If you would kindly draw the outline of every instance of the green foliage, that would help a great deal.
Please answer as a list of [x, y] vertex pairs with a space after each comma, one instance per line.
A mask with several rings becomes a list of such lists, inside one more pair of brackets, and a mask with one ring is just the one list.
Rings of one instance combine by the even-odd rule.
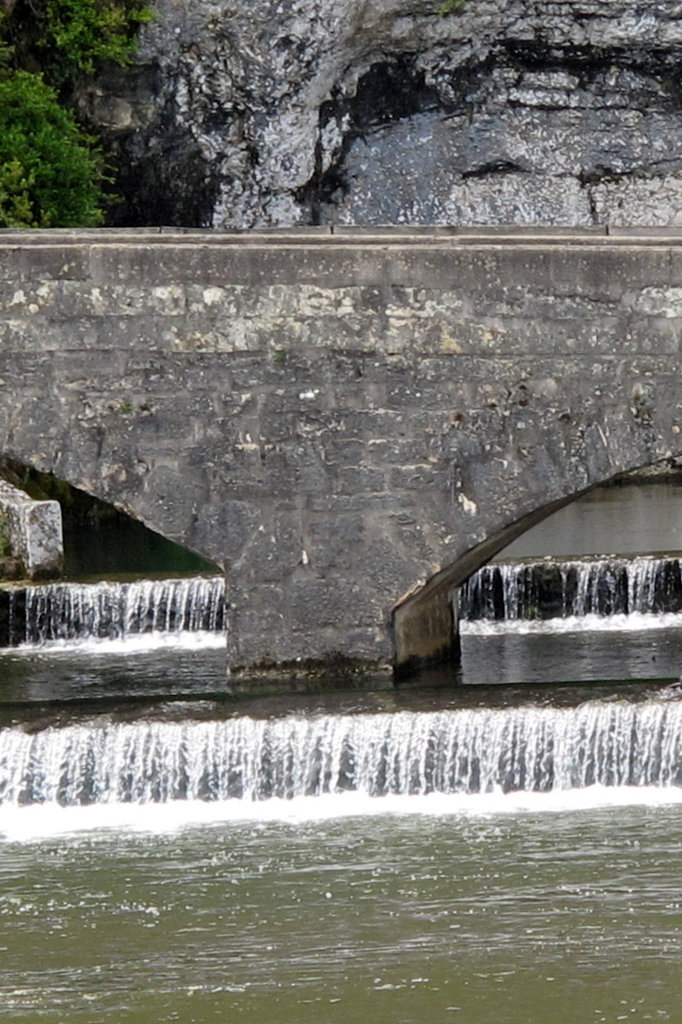
[[149, 22], [152, 17], [152, 10], [133, 0], [43, 0], [40, 36], [36, 45], [46, 77], [53, 85], [60, 86], [80, 73], [92, 74], [98, 62], [110, 61], [123, 66], [129, 63], [136, 46], [136, 33], [141, 23]]
[[0, 558], [6, 558], [10, 557], [12, 553], [10, 535], [10, 530], [8, 521], [4, 516], [0, 516]]
[[0, 18], [0, 45], [12, 45], [14, 67], [34, 71], [39, 68], [46, 81], [59, 90], [70, 84], [78, 74], [92, 74], [99, 62], [110, 61], [124, 66], [129, 63], [136, 47], [136, 35], [140, 25], [151, 20], [154, 13], [140, 0], [18, 0], [11, 14]]
[[439, 15], [444, 16], [454, 13], [461, 9], [467, 0], [442, 0], [442, 1], [439, 7]]
[[18, 0], [9, 14], [0, 14], [0, 227], [62, 227], [93, 226], [102, 222], [103, 186], [106, 180], [101, 153], [94, 140], [79, 128], [73, 116], [60, 104], [78, 76], [92, 74], [100, 62], [109, 61], [122, 65], [129, 63], [135, 49], [137, 28], [153, 16], [142, 0]]
[[41, 76], [22, 71], [0, 73], [0, 227], [69, 227], [98, 225], [102, 220], [101, 206], [103, 177], [101, 159], [90, 138], [81, 132], [71, 114], [59, 105], [54, 91], [42, 81]]
[[[0, 34], [0, 69], [9, 65], [13, 52], [12, 48], [8, 43], [4, 41]], [[0, 32], [2, 31], [3, 25], [3, 15], [0, 15]]]
[[4, 163], [0, 163], [0, 227], [19, 227], [34, 226], [31, 197], [30, 190], [34, 183], [35, 179], [33, 174], [26, 175], [25, 170], [20, 161], [15, 159], [11, 159]]

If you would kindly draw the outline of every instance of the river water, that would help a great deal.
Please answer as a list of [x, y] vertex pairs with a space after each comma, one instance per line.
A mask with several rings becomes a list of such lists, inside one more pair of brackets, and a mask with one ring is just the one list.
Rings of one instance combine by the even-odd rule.
[[[682, 840], [682, 702], [668, 684], [680, 674], [682, 589], [677, 538], [678, 487], [614, 488], [563, 514], [570, 516], [479, 577], [462, 598], [463, 665], [460, 676], [434, 673], [411, 686], [233, 703], [220, 694], [225, 682], [220, 581], [76, 585], [43, 589], [19, 600], [0, 660], [0, 995], [4, 1020], [28, 1022], [315, 1022], [461, 1020], [472, 1024], [679, 1019], [677, 978], [682, 947], [682, 892], [676, 867]], [[614, 558], [597, 533], [614, 541], [614, 523], [622, 524]]]

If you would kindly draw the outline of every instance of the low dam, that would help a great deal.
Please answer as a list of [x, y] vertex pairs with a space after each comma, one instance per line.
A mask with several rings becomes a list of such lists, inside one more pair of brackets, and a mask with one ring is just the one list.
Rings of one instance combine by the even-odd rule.
[[317, 671], [340, 659], [364, 669], [391, 666], [400, 672], [455, 651], [451, 591], [526, 528], [596, 484], [628, 470], [681, 454], [682, 405], [677, 368], [682, 322], [682, 235], [674, 231], [537, 231], [339, 228], [241, 234], [164, 231], [0, 232], [0, 454], [58, 477], [115, 505], [222, 567], [226, 573], [228, 660], [236, 688], [240, 677], [299, 665]]

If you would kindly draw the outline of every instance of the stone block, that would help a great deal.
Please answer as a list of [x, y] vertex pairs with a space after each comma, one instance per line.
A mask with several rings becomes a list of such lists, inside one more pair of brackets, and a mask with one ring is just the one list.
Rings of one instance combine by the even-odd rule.
[[35, 501], [24, 492], [4, 481], [0, 481], [0, 514], [6, 525], [7, 537], [11, 553], [22, 563], [26, 576], [33, 579], [48, 578], [59, 574], [63, 566], [63, 547], [61, 509], [57, 501]]

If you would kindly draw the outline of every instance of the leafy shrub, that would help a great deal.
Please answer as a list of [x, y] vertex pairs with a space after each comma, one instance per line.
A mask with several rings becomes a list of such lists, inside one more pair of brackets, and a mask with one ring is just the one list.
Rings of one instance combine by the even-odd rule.
[[80, 130], [71, 114], [59, 105], [54, 91], [37, 75], [22, 71], [0, 72], [0, 227], [69, 227], [98, 225], [102, 220], [101, 208], [103, 177], [101, 157], [91, 138]]
[[33, 222], [32, 204], [30, 194], [30, 189], [34, 182], [34, 176], [30, 175], [26, 176], [24, 168], [18, 160], [12, 159], [4, 163], [0, 163], [0, 227], [18, 227], [31, 226]]
[[151, 10], [135, 0], [43, 0], [42, 15], [39, 19], [40, 33], [36, 46], [46, 78], [58, 87], [80, 73], [92, 74], [98, 61], [111, 61], [123, 66], [129, 63], [136, 46], [136, 33], [141, 23], [149, 22], [153, 16]]
[[47, 82], [60, 90], [67, 85], [79, 74], [92, 74], [98, 62], [108, 60], [123, 66], [129, 63], [136, 46], [136, 35], [140, 25], [151, 20], [154, 13], [140, 0], [18, 0], [10, 14], [0, 18], [0, 47], [3, 40], [12, 47], [14, 67], [34, 71], [38, 66]]
[[71, 113], [61, 105], [77, 76], [92, 74], [100, 61], [111, 61], [123, 66], [131, 60], [136, 44], [136, 33], [141, 23], [151, 20], [152, 13], [142, 0], [18, 0], [5, 5], [5, 14], [0, 13], [0, 227], [61, 227], [92, 226], [101, 223], [104, 177], [101, 153], [93, 139], [80, 129]]

